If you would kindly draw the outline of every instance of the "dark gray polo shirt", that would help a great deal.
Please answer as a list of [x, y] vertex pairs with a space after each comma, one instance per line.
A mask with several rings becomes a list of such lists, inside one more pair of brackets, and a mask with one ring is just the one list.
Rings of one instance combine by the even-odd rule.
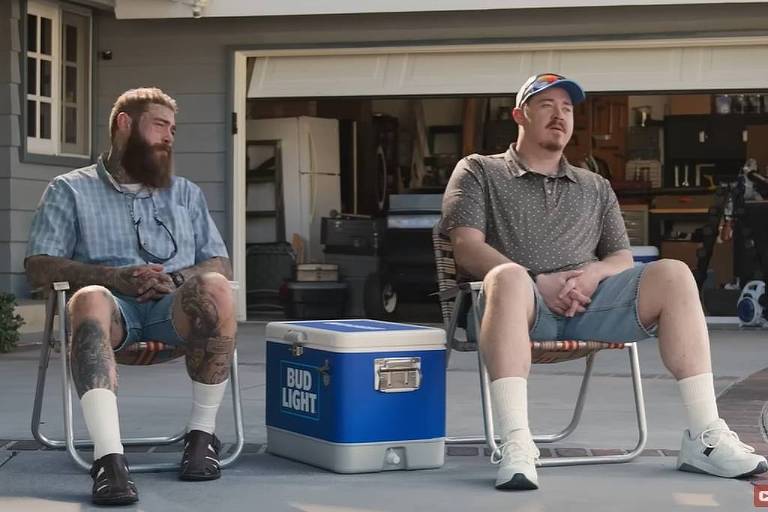
[[446, 188], [442, 206], [442, 229], [445, 234], [455, 227], [472, 227], [485, 233], [486, 243], [513, 261], [526, 267], [538, 274], [574, 269], [622, 249], [629, 249], [630, 245], [616, 196], [607, 180], [593, 172], [570, 165], [563, 156], [557, 175], [550, 177], [532, 171], [517, 155], [512, 144], [507, 152], [488, 156], [473, 154], [458, 162]]

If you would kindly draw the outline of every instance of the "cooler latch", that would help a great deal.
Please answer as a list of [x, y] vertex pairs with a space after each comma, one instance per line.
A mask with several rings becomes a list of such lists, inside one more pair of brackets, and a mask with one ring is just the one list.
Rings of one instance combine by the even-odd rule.
[[306, 332], [290, 330], [284, 334], [283, 339], [288, 342], [292, 344], [290, 348], [291, 355], [298, 357], [302, 356], [304, 352], [304, 347], [303, 345], [307, 339]]
[[403, 392], [414, 391], [420, 388], [421, 381], [421, 357], [407, 357], [405, 358], [379, 358], [374, 360], [374, 368], [375, 372], [374, 386], [375, 390], [383, 392]]

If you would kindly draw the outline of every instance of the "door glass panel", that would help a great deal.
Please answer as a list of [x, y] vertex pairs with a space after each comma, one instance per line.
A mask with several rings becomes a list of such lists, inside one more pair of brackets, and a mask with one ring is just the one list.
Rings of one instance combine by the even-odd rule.
[[30, 94], [35, 95], [38, 93], [37, 84], [37, 59], [28, 56], [27, 61], [27, 93]]
[[47, 102], [40, 102], [40, 138], [49, 139], [51, 138], [51, 104]]
[[45, 60], [40, 60], [40, 96], [51, 97], [52, 84], [51, 83], [52, 78], [51, 71], [51, 61]]
[[64, 57], [66, 61], [76, 63], [77, 61], [77, 27], [70, 25], [65, 25], [65, 55]]
[[65, 86], [64, 97], [66, 102], [73, 103], [77, 101], [77, 67], [67, 65], [65, 68]]
[[65, 120], [64, 133], [64, 142], [73, 144], [77, 143], [77, 111], [75, 107], [66, 107], [64, 116]]
[[37, 103], [32, 100], [27, 100], [27, 136], [32, 137], [36, 137], [37, 135], [36, 125], [37, 117]]
[[31, 14], [27, 16], [27, 51], [32, 52], [37, 52], [37, 29], [38, 27], [37, 16]]
[[40, 52], [46, 55], [51, 55], [52, 51], [52, 20], [48, 18], [41, 17], [40, 38]]

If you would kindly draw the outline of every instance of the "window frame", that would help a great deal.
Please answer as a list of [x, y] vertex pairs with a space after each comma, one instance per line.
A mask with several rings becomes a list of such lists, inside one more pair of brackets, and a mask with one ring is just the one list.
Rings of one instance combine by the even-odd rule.
[[[94, 35], [93, 12], [89, 9], [64, 2], [53, 2], [46, 0], [27, 0], [19, 23], [22, 42], [20, 56], [22, 76], [19, 93], [22, 110], [20, 126], [22, 161], [47, 164], [76, 165], [91, 163], [93, 148], [93, 118], [94, 90], [93, 83], [94, 51], [93, 47]], [[29, 79], [27, 71], [28, 47], [28, 15], [40, 15], [47, 16], [54, 14], [52, 33], [52, 53], [53, 67], [51, 84], [52, 88], [51, 141], [27, 135], [27, 124], [29, 120], [27, 87]], [[64, 89], [64, 51], [63, 36], [64, 20], [67, 12], [87, 19], [84, 25], [88, 32], [84, 41], [87, 46], [83, 52], [88, 61], [82, 65], [83, 75], [87, 80], [82, 107], [88, 111], [83, 116], [83, 153], [66, 152], [64, 146], [71, 145], [63, 141]], [[82, 67], [78, 66], [78, 76]], [[40, 77], [38, 72], [37, 81]]]

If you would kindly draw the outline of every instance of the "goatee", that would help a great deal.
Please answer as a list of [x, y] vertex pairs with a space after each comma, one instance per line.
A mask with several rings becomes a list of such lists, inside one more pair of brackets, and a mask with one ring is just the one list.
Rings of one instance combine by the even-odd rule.
[[140, 133], [135, 125], [126, 143], [121, 160], [121, 165], [129, 176], [148, 187], [155, 188], [166, 188], [170, 186], [172, 175], [172, 147], [166, 144], [149, 144]]
[[553, 152], [558, 152], [563, 150], [565, 146], [565, 145], [554, 142], [542, 142], [541, 144], [540, 142], [540, 147], [548, 151]]

